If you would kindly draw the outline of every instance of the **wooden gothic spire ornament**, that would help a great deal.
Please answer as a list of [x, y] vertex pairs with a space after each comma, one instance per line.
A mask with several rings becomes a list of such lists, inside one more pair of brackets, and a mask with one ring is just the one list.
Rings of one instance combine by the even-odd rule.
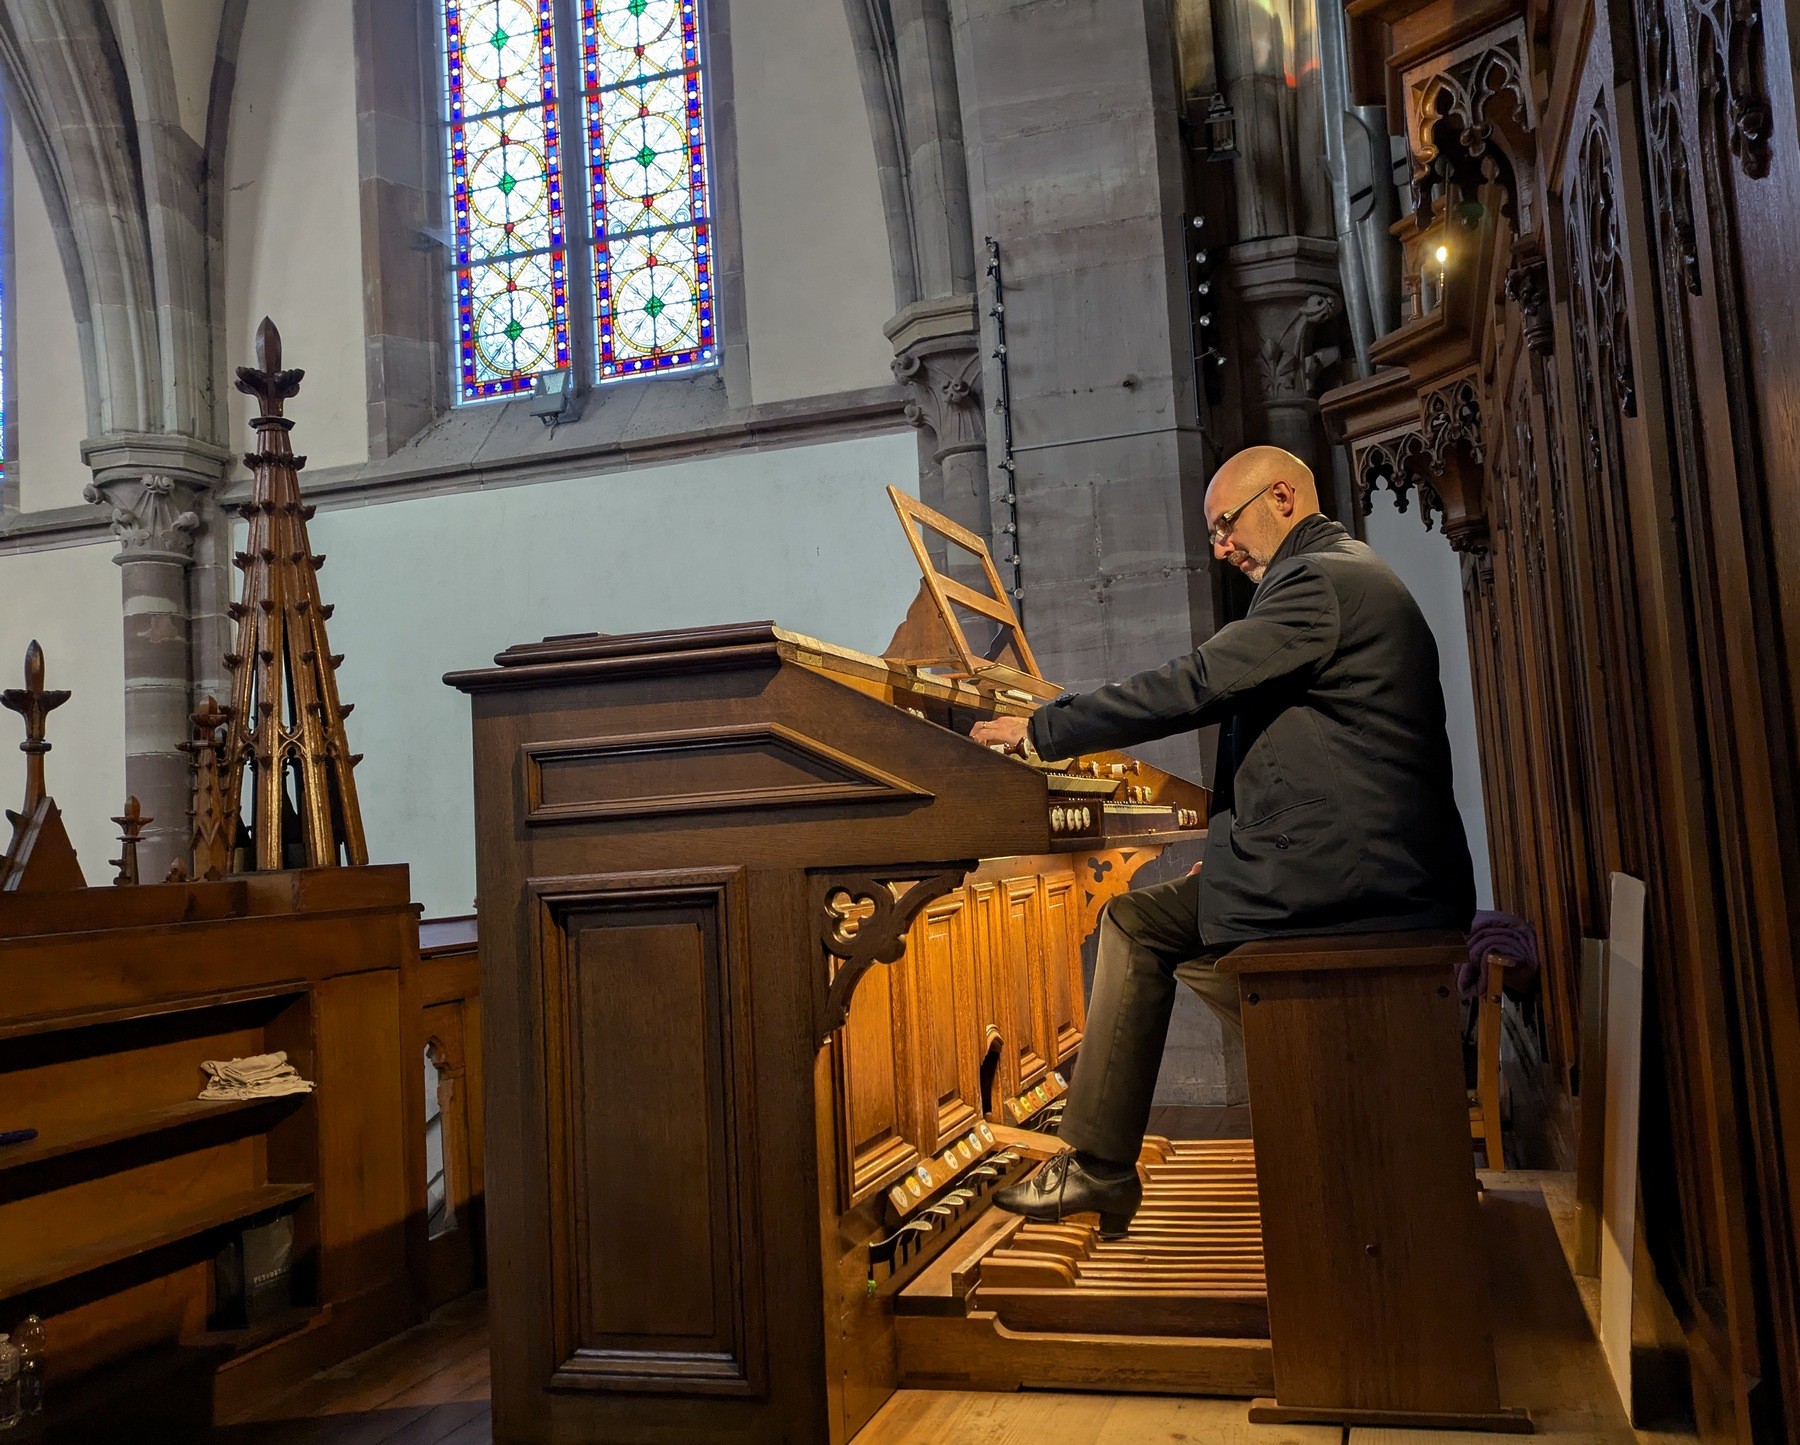
[[111, 820], [120, 827], [121, 857], [111, 861], [118, 871], [113, 881], [116, 886], [134, 886], [141, 883], [138, 850], [143, 829], [156, 820], [143, 815], [138, 797], [133, 795], [128, 797], [123, 813]]
[[194, 879], [219, 880], [229, 873], [240, 824], [235, 807], [228, 807], [224, 797], [221, 759], [230, 712], [208, 694], [202, 707], [191, 714], [194, 737], [182, 747], [192, 755], [195, 776], [190, 839], [190, 860]]
[[45, 758], [51, 748], [46, 735], [48, 715], [70, 699], [69, 691], [47, 689], [45, 659], [41, 646], [33, 639], [25, 654], [24, 687], [0, 691], [0, 705], [24, 717], [27, 737], [20, 747], [27, 757], [24, 803], [19, 811], [6, 810], [13, 830], [7, 850], [0, 858], [0, 891], [21, 892], [85, 887], [85, 879], [57, 807], [46, 787]]
[[261, 403], [253, 422], [258, 448], [244, 457], [253, 474], [252, 499], [239, 510], [249, 527], [246, 547], [234, 559], [244, 578], [241, 597], [229, 610], [238, 627], [235, 649], [224, 658], [234, 682], [218, 763], [223, 830], [235, 832], [246, 772], [251, 778], [248, 868], [258, 871], [368, 862], [364, 833], [344, 723], [352, 708], [339, 700], [335, 673], [343, 658], [330, 652], [325, 630], [333, 609], [321, 602], [316, 576], [325, 559], [311, 551], [305, 526], [315, 510], [300, 501], [298, 475], [306, 460], [291, 451], [284, 403], [297, 394], [304, 372], [282, 368], [281, 339], [272, 321], [264, 317], [256, 337], [257, 367], [238, 367], [235, 386]]

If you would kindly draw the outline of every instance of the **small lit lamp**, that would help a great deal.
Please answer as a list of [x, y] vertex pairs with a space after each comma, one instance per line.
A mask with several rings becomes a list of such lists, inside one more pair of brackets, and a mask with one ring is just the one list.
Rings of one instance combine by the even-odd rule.
[[537, 377], [530, 401], [529, 412], [550, 427], [577, 419], [579, 415], [579, 399], [572, 370], [559, 370], [542, 374]]
[[1450, 258], [1450, 246], [1444, 241], [1440, 240], [1428, 248], [1431, 264], [1423, 268], [1425, 285], [1423, 299], [1423, 311], [1428, 314], [1435, 310], [1442, 302], [1446, 287], [1447, 264]]

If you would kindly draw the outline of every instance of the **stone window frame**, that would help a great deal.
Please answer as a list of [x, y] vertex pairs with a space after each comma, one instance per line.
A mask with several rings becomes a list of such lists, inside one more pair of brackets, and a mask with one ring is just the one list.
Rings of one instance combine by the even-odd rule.
[[16, 223], [13, 147], [15, 129], [6, 106], [4, 91], [0, 91], [0, 375], [0, 414], [5, 418], [0, 434], [0, 455], [6, 466], [0, 481], [0, 520], [22, 516], [19, 437], [17, 317], [18, 310]]
[[[411, 0], [355, 0], [355, 52], [370, 464], [375, 465], [453, 425], [459, 410], [502, 411], [527, 407], [527, 395], [457, 403], [453, 377], [456, 343], [447, 177], [440, 3]], [[719, 357], [716, 367], [663, 376], [654, 374], [599, 382], [594, 374], [593, 305], [587, 267], [572, 264], [575, 252], [589, 245], [585, 128], [579, 125], [582, 93], [567, 77], [579, 75], [578, 0], [555, 0], [565, 137], [579, 137], [579, 158], [564, 157], [572, 290], [571, 311], [582, 416], [574, 425], [600, 439], [621, 434], [639, 404], [639, 389], [685, 385], [718, 393], [694, 418], [697, 425], [751, 409], [730, 25], [730, 0], [701, 0], [714, 270], [714, 300]]]

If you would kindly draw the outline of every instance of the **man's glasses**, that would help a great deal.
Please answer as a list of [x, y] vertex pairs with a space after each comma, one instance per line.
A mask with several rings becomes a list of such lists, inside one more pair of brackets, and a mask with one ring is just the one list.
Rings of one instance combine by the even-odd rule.
[[1271, 489], [1275, 483], [1271, 482], [1231, 510], [1222, 514], [1210, 528], [1209, 533], [1212, 543], [1217, 546], [1223, 546], [1242, 513], [1255, 501]]

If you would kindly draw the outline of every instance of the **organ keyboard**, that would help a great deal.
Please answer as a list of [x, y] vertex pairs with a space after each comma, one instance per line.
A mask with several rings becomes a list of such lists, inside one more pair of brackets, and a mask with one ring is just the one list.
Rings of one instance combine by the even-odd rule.
[[[616, 637], [589, 634], [512, 647], [490, 668], [446, 679], [472, 696], [489, 1103], [489, 1217], [495, 1438], [524, 1440], [665, 1430], [693, 1440], [849, 1441], [904, 1378], [1034, 1378], [1045, 1360], [1093, 1385], [1128, 1372], [1146, 1386], [1250, 1394], [1270, 1387], [1267, 1333], [1258, 1293], [1254, 1179], [1248, 1148], [1171, 1146], [1148, 1168], [1147, 1236], [1123, 1249], [1084, 1239], [1079, 1229], [1011, 1229], [990, 1199], [1055, 1144], [1027, 1126], [1052, 1126], [1086, 1023], [1081, 948], [1105, 903], [1170, 842], [1204, 836], [1206, 789], [1119, 752], [1051, 764], [989, 752], [966, 736], [978, 718], [1028, 711], [1051, 694], [1013, 621], [971, 648], [953, 607], [973, 596], [1010, 617], [996, 579], [986, 595], [935, 572], [917, 528], [955, 529], [900, 499], [925, 586], [886, 657], [858, 653], [764, 623]], [[1117, 1337], [1129, 1365], [1091, 1341], [1073, 1357], [1063, 1347], [1121, 1300], [1230, 1323], [1206, 1339]]]

